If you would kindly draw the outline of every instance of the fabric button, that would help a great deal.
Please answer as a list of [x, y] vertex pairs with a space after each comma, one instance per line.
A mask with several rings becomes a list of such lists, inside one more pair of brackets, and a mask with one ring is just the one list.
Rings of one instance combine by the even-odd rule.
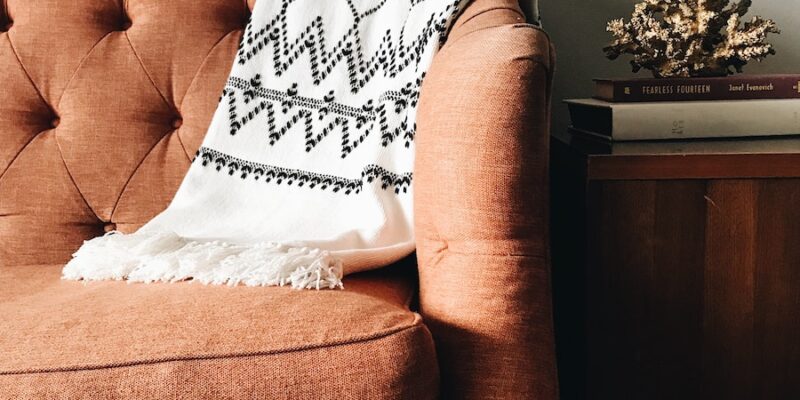
[[57, 128], [60, 123], [60, 118], [58, 117], [56, 117], [52, 119], [50, 124], [52, 128]]
[[132, 24], [132, 22], [128, 19], [123, 19], [123, 20], [120, 26], [120, 31], [125, 31], [131, 28]]
[[176, 129], [180, 128], [182, 126], [183, 122], [182, 118], [178, 117], [173, 120], [172, 125], [173, 128]]
[[13, 22], [9, 21], [4, 26], [0, 27], [0, 31], [4, 32], [8, 32], [12, 27], [13, 26]]

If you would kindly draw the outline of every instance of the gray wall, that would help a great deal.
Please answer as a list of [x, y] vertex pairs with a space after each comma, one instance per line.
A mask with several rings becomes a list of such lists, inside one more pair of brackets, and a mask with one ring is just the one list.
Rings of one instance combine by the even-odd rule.
[[[602, 49], [611, 37], [605, 30], [606, 22], [610, 19], [629, 16], [637, 0], [538, 0], [544, 29], [549, 33], [557, 48], [558, 60], [554, 93], [554, 109], [553, 130], [564, 130], [570, 124], [566, 108], [560, 101], [566, 98], [589, 97], [592, 92], [592, 78], [603, 77], [622, 77], [633, 76], [627, 58], [611, 62], [605, 58]], [[783, 34], [772, 36], [771, 42], [776, 46], [778, 54], [770, 57], [761, 64], [755, 63], [744, 68], [747, 73], [800, 73], [800, 0], [755, 0], [749, 16], [758, 15], [776, 20]], [[643, 71], [635, 76], [648, 77], [650, 73]], [[533, 0], [522, 0], [529, 3]]]

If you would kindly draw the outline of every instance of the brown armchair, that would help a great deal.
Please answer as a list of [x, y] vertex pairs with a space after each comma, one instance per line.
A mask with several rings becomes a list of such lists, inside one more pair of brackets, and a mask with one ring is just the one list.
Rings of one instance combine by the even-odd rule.
[[556, 398], [557, 390], [550, 294], [548, 247], [547, 140], [553, 55], [544, 32], [526, 23], [515, 0], [474, 0], [460, 17], [424, 82], [418, 124], [415, 198], [418, 242], [418, 278], [412, 260], [378, 271], [347, 277], [344, 291], [300, 292], [285, 288], [214, 287], [188, 283], [139, 285], [111, 282], [85, 284], [59, 280], [60, 269], [81, 242], [109, 230], [133, 231], [169, 204], [207, 128], [249, 11], [248, 2], [229, 0], [150, 2], [142, 0], [7, 0], [0, 3], [0, 363], [0, 399], [10, 398], [229, 398], [399, 399], [404, 398]]

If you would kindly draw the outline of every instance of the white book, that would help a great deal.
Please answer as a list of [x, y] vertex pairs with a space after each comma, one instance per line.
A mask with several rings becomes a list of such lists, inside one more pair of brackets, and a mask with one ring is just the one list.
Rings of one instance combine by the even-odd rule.
[[573, 126], [578, 129], [604, 135], [618, 141], [738, 137], [793, 135], [800, 135], [800, 99], [670, 102], [634, 103], [611, 103], [594, 99], [565, 100], [569, 107]]

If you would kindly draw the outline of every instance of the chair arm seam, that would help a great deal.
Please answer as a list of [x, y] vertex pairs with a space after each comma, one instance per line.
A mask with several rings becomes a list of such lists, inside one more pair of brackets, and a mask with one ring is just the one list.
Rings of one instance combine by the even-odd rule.
[[[484, 27], [467, 33], [458, 37], [452, 41], [447, 43], [446, 45], [453, 45], [469, 37], [474, 34], [488, 30], [503, 27], [512, 27], [517, 28], [530, 29], [541, 32], [548, 40], [550, 43], [550, 38], [546, 31], [544, 31], [541, 27], [528, 23], [508, 23], [506, 24]], [[528, 60], [545, 67], [549, 72], [552, 68], [552, 65], [549, 65], [551, 56], [550, 52], [552, 50], [549, 45], [547, 52], [543, 57], [528, 56], [515, 58], [515, 60]]]

